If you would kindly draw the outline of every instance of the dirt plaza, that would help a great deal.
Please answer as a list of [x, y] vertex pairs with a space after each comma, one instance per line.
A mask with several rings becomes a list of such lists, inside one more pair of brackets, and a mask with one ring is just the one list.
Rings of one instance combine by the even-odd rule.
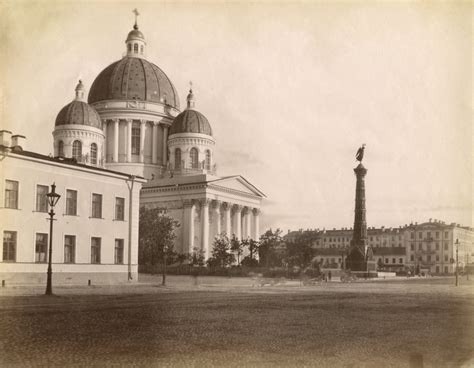
[[462, 279], [459, 287], [455, 287], [453, 278], [408, 279], [364, 281], [347, 284], [335, 282], [304, 286], [294, 280], [272, 286], [254, 287], [253, 280], [245, 278], [201, 277], [197, 280], [183, 276], [168, 277], [168, 286], [160, 286], [161, 277], [142, 275], [137, 285], [55, 286], [53, 297], [42, 296], [44, 287], [5, 287], [0, 290], [0, 341], [2, 348], [0, 365], [7, 367], [31, 366], [83, 367], [87, 366], [222, 367], [406, 367], [471, 367], [474, 363], [474, 281]]

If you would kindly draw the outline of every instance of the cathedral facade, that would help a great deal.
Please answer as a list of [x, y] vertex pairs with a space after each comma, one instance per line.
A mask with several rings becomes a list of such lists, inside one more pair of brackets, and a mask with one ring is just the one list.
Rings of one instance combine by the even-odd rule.
[[[53, 132], [54, 157], [42, 156], [25, 150], [18, 145], [14, 151], [8, 139], [12, 132], [2, 131], [2, 155], [9, 159], [2, 160], [3, 202], [7, 203], [11, 195], [9, 186], [16, 185], [17, 202], [26, 196], [38, 197], [37, 188], [46, 186], [35, 182], [24, 186], [27, 176], [18, 160], [33, 157], [41, 161], [41, 165], [35, 167], [35, 175], [55, 178], [60, 176], [63, 193], [80, 193], [78, 206], [84, 207], [81, 224], [69, 217], [67, 222], [59, 226], [61, 218], [56, 221], [62, 232], [55, 241], [55, 249], [59, 249], [54, 258], [55, 264], [66, 265], [67, 273], [82, 272], [101, 272], [105, 267], [101, 259], [113, 258], [114, 234], [119, 234], [130, 249], [119, 261], [128, 265], [129, 280], [137, 271], [138, 231], [138, 207], [143, 206], [160, 208], [179, 222], [175, 250], [182, 253], [200, 251], [209, 258], [214, 237], [224, 234], [230, 237], [234, 235], [240, 239], [259, 239], [260, 208], [264, 194], [240, 175], [220, 177], [216, 173], [215, 140], [210, 122], [196, 107], [196, 99], [191, 87], [186, 98], [186, 105], [181, 109], [178, 93], [168, 76], [157, 66], [146, 59], [147, 43], [136, 22], [126, 39], [124, 56], [101, 71], [91, 85], [87, 98], [86, 88], [81, 80], [76, 86], [74, 99], [60, 110], [57, 116]], [[33, 271], [43, 272], [44, 256], [35, 256], [34, 245], [27, 241], [19, 241], [24, 231], [37, 234], [24, 219], [27, 214], [23, 211], [14, 214], [12, 222], [4, 226], [3, 261], [11, 264], [0, 269], [0, 273], [19, 270], [19, 263], [34, 264]], [[112, 209], [109, 217], [97, 216], [103, 220], [99, 225], [89, 207], [89, 198], [104, 198], [110, 196], [110, 202], [129, 209], [127, 224], [117, 222]], [[114, 198], [115, 185], [108, 186], [108, 180], [117, 180], [124, 189]], [[109, 250], [93, 248], [89, 237], [108, 245]], [[74, 231], [74, 255], [70, 255], [70, 240]], [[91, 232], [100, 230], [102, 236], [94, 236]], [[106, 251], [108, 256], [99, 256]], [[44, 236], [48, 231], [41, 229]], [[131, 183], [136, 185], [130, 190]]]

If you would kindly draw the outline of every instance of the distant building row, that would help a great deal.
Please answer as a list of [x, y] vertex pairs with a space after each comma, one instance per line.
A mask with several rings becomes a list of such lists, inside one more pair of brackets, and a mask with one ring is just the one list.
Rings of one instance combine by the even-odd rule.
[[[396, 228], [368, 228], [368, 245], [372, 247], [376, 261], [385, 268], [396, 271], [421, 269], [434, 274], [449, 274], [455, 272], [456, 250], [458, 248], [458, 257], [459, 267], [463, 268], [474, 261], [474, 229], [453, 223], [448, 224], [444, 222], [430, 219], [429, 221], [421, 224], [415, 223]], [[325, 264], [341, 266], [345, 255], [345, 251], [349, 248], [352, 238], [352, 228], [347, 228], [328, 230], [309, 230], [289, 231], [282, 239], [287, 243], [295, 243], [300, 242], [311, 245], [316, 251], [316, 257]]]

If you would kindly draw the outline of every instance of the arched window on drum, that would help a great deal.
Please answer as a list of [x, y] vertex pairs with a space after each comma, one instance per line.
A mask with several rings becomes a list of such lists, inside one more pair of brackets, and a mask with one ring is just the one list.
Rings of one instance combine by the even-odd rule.
[[174, 156], [175, 164], [175, 169], [181, 169], [181, 149], [176, 147]]
[[91, 164], [93, 165], [97, 165], [97, 145], [96, 143], [92, 143], [90, 147], [90, 156]]
[[58, 157], [64, 157], [64, 143], [61, 139], [58, 143], [58, 154], [57, 152]]
[[196, 169], [200, 168], [199, 167], [198, 155], [198, 151], [195, 147], [191, 148], [190, 153], [191, 168]]
[[210, 150], [206, 150], [205, 153], [205, 169], [207, 170], [211, 170], [211, 152]]
[[82, 144], [79, 140], [75, 140], [73, 143], [72, 150], [72, 158], [76, 160], [77, 162], [81, 162], [82, 160]]

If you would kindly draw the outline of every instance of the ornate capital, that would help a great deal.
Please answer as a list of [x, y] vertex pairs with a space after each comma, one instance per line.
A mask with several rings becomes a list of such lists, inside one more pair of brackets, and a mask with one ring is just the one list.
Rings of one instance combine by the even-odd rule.
[[220, 209], [221, 203], [221, 201], [217, 200], [212, 200], [212, 207], [215, 209]]
[[253, 211], [254, 216], [257, 216], [261, 214], [261, 209], [257, 208], [253, 208], [252, 213]]
[[188, 207], [188, 208], [193, 206], [194, 204], [194, 200], [190, 199], [185, 199], [187, 200], [183, 200], [183, 203], [184, 207]]
[[231, 204], [228, 202], [222, 202], [222, 207], [225, 211], [229, 211], [231, 208]]
[[250, 212], [250, 211], [249, 207], [243, 207], [242, 209], [242, 213], [245, 215], [249, 214]]
[[233, 206], [234, 212], [241, 212], [243, 208], [243, 206], [242, 205], [234, 204]]
[[202, 198], [204, 199], [199, 199], [199, 202], [201, 206], [209, 206], [211, 204], [212, 200], [207, 198]]

